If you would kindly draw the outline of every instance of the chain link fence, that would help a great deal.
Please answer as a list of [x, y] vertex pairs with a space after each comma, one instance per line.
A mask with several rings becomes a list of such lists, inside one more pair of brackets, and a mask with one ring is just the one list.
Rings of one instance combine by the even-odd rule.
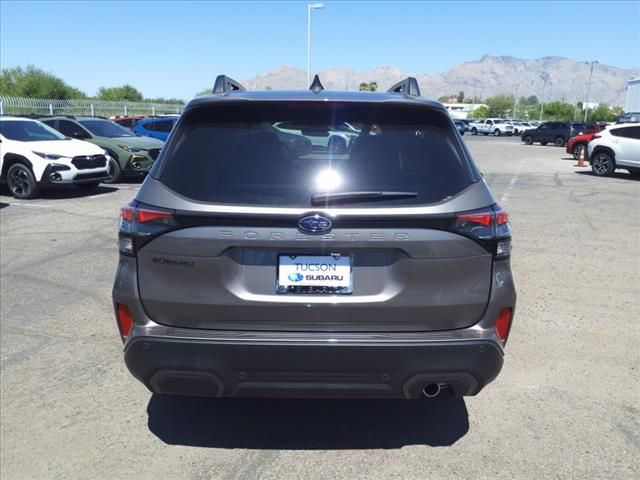
[[180, 104], [172, 104], [122, 101], [118, 102], [85, 99], [71, 100], [24, 98], [0, 96], [0, 114], [9, 115], [69, 115], [78, 116], [85, 115], [109, 117], [127, 115], [149, 115], [180, 114], [185, 105]]

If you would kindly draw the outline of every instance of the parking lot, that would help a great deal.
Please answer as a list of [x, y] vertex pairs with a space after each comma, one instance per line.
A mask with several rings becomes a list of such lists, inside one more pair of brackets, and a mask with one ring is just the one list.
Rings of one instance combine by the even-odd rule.
[[609, 178], [596, 178], [588, 168], [578, 169], [561, 147], [524, 146], [518, 138], [466, 136], [465, 140], [497, 198], [509, 212], [514, 231], [513, 266], [519, 297], [503, 373], [477, 397], [452, 398], [444, 394], [432, 400], [402, 401], [231, 400], [153, 396], [125, 370], [111, 303], [111, 288], [117, 264], [117, 220], [119, 207], [135, 196], [136, 182], [100, 187], [96, 194], [85, 198], [72, 190], [46, 192], [37, 200], [14, 200], [4, 189], [0, 198], [1, 282], [1, 478], [6, 479], [57, 478], [265, 478], [637, 478], [640, 474], [640, 209], [640, 183], [622, 171]]

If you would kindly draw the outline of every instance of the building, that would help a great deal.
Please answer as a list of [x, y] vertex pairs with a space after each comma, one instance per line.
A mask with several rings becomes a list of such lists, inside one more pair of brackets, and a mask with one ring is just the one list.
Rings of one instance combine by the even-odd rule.
[[480, 107], [487, 107], [487, 105], [483, 104], [452, 103], [443, 103], [443, 105], [447, 110], [452, 118], [459, 119], [465, 119], [470, 117], [471, 113]]
[[626, 113], [636, 113], [640, 112], [640, 79], [634, 79], [627, 82], [627, 93], [624, 111]]

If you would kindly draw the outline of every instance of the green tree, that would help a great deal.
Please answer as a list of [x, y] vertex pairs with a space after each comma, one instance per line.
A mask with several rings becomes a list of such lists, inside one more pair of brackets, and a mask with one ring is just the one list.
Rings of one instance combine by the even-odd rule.
[[30, 65], [25, 68], [19, 67], [3, 69], [0, 75], [0, 95], [33, 98], [56, 99], [68, 99], [85, 98], [86, 96], [83, 92], [67, 84], [61, 79], [49, 73]]
[[618, 107], [612, 108], [606, 105], [600, 105], [594, 109], [590, 109], [588, 117], [589, 122], [601, 121], [610, 122], [616, 121], [618, 117], [622, 115], [622, 109]]
[[489, 113], [490, 112], [488, 107], [484, 106], [481, 106], [477, 108], [470, 114], [471, 118], [485, 118], [490, 116]]
[[549, 120], [572, 120], [574, 116], [575, 110], [575, 105], [570, 104], [558, 101], [553, 102], [549, 102], [544, 105], [544, 119]]
[[98, 99], [109, 101], [122, 101], [141, 102], [143, 101], [143, 97], [142, 93], [132, 86], [128, 84], [126, 84], [120, 87], [100, 87], [98, 91]]
[[485, 103], [487, 104], [489, 113], [488, 116], [493, 117], [507, 117], [512, 110], [514, 98], [512, 95], [499, 95], [492, 97], [488, 98]]
[[369, 82], [364, 82], [360, 83], [359, 87], [359, 91], [369, 91], [373, 92], [377, 91], [378, 87], [377, 82], [373, 81]]
[[532, 95], [528, 97], [527, 96], [526, 102], [523, 103], [526, 103], [528, 105], [538, 105], [539, 103], [538, 97], [536, 95]]

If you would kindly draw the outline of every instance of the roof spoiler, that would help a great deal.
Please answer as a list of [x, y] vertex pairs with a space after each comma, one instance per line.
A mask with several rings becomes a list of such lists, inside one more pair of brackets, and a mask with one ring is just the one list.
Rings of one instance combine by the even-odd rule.
[[407, 77], [407, 78], [395, 84], [390, 88], [388, 89], [388, 93], [401, 93], [407, 95], [416, 96], [420, 96], [420, 89], [416, 78], [412, 77]]
[[246, 91], [245, 87], [235, 80], [227, 76], [223, 75], [220, 75], [216, 78], [212, 93], [215, 94], [222, 94], [229, 93], [233, 91]]

